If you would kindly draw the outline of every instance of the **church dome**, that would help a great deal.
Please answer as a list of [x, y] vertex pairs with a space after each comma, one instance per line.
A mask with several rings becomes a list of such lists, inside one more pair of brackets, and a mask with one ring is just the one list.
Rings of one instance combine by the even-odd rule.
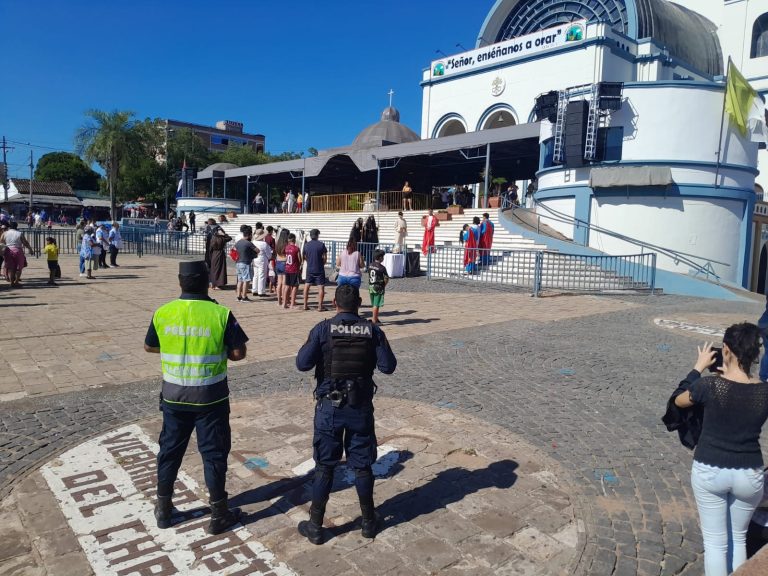
[[581, 19], [591, 22], [605, 22], [614, 29], [634, 39], [652, 38], [666, 47], [671, 55], [712, 76], [723, 75], [723, 58], [716, 25], [696, 12], [667, 0], [575, 0], [556, 2], [549, 0], [498, 0], [486, 18], [477, 41], [478, 47], [517, 37]]
[[400, 113], [396, 108], [389, 106], [382, 112], [380, 121], [367, 127], [359, 133], [352, 144], [353, 148], [368, 148], [380, 146], [387, 144], [397, 144], [416, 141], [420, 140], [419, 135], [408, 127], [400, 123]]

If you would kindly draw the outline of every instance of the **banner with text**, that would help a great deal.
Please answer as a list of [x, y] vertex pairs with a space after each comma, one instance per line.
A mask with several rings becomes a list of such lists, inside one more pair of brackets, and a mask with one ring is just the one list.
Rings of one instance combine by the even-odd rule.
[[575, 43], [583, 40], [586, 32], [586, 20], [580, 20], [497, 43], [444, 58], [431, 62], [431, 78], [435, 79], [466, 72], [472, 70], [513, 60], [541, 52], [553, 48], [563, 46], [568, 43]]

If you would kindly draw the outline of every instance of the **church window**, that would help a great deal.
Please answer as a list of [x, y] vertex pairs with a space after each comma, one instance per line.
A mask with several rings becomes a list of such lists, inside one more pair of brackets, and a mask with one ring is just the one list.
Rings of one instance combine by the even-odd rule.
[[753, 26], [752, 39], [751, 45], [750, 58], [758, 58], [768, 56], [768, 12], [758, 17]]

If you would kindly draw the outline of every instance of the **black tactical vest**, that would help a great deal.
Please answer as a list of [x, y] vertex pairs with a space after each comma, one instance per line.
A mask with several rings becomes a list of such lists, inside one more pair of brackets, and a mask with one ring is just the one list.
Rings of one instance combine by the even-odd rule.
[[329, 330], [323, 371], [325, 378], [336, 381], [353, 380], [371, 380], [375, 366], [375, 349], [373, 341], [373, 324], [367, 320], [357, 319], [352, 321], [335, 318], [329, 321]]

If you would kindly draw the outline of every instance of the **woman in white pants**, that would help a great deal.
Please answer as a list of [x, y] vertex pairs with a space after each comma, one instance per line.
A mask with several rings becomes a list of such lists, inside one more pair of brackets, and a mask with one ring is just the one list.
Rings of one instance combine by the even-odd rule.
[[[760, 443], [761, 430], [768, 416], [768, 384], [752, 376], [751, 372], [760, 355], [760, 331], [754, 324], [743, 323], [730, 326], [723, 336], [722, 365], [718, 367], [716, 350], [708, 343], [701, 348], [694, 369], [685, 380], [693, 384], [676, 398], [674, 403], [680, 408], [689, 408], [696, 404], [703, 407], [703, 425], [694, 454], [691, 477], [691, 483], [699, 514], [705, 553], [705, 576], [725, 576], [736, 570], [746, 559], [745, 536], [750, 519], [763, 494], [763, 459]], [[716, 376], [699, 377], [705, 368], [714, 371]]]
[[255, 233], [252, 241], [255, 246], [259, 250], [257, 258], [253, 260], [254, 272], [254, 277], [252, 287], [252, 294], [262, 297], [266, 296], [266, 286], [268, 278], [268, 263], [272, 256], [272, 250], [265, 240], [266, 234], [265, 229], [258, 229]]

